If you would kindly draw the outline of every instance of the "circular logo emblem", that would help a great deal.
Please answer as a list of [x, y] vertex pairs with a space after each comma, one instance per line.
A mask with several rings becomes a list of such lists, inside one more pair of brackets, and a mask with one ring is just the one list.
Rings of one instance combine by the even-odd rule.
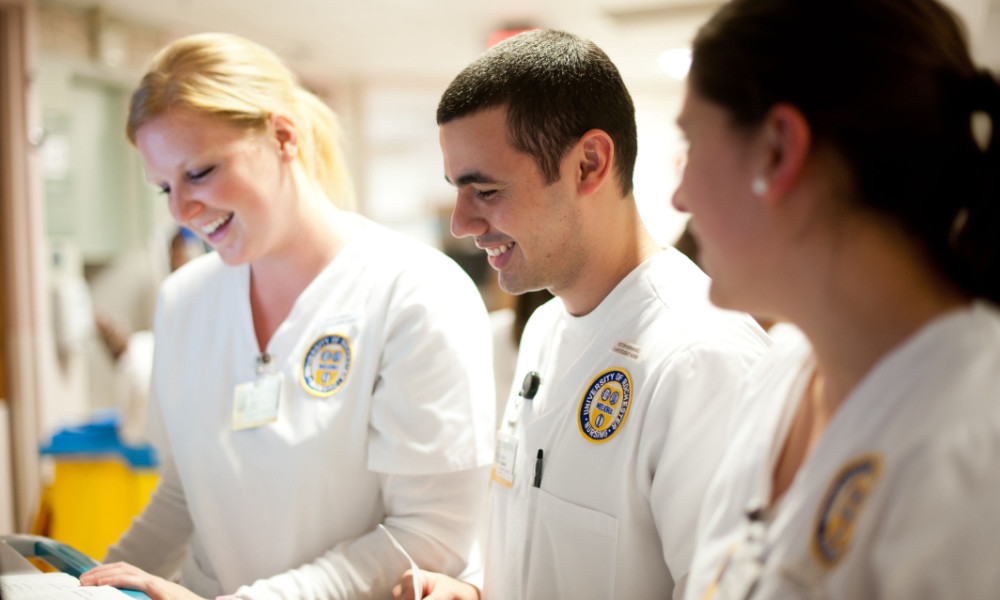
[[332, 395], [342, 387], [347, 378], [351, 367], [352, 353], [350, 342], [347, 338], [340, 335], [333, 334], [321, 337], [313, 343], [304, 358], [301, 376], [301, 383], [308, 392], [316, 396], [325, 397]]
[[881, 469], [881, 461], [878, 455], [872, 454], [859, 457], [850, 462], [834, 477], [819, 509], [816, 520], [813, 548], [818, 559], [825, 567], [833, 567], [847, 553], [859, 518], [866, 502], [879, 477]]
[[597, 443], [607, 441], [613, 437], [625, 420], [630, 406], [631, 390], [631, 380], [628, 372], [623, 369], [612, 368], [600, 373], [591, 383], [582, 398], [578, 415], [581, 434], [590, 441]]

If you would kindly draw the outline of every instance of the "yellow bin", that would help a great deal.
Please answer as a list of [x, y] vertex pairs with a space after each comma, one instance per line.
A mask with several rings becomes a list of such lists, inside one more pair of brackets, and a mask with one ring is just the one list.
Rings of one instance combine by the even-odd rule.
[[43, 455], [51, 456], [55, 464], [53, 480], [44, 490], [32, 533], [60, 541], [97, 560], [103, 559], [109, 546], [115, 542], [145, 506], [157, 481], [157, 466], [153, 449], [148, 446], [128, 446], [122, 443], [117, 434], [117, 419], [112, 417], [99, 420], [78, 427], [66, 428], [54, 435], [50, 443], [40, 450]]

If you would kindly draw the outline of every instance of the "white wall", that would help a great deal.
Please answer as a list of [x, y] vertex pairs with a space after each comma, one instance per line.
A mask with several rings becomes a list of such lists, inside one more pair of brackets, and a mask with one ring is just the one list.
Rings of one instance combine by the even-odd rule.
[[0, 535], [11, 533], [15, 532], [14, 519], [13, 495], [7, 486], [13, 481], [11, 445], [9, 412], [7, 402], [0, 398], [0, 481], [5, 488], [0, 494]]
[[687, 220], [687, 216], [676, 211], [671, 204], [672, 195], [679, 181], [685, 147], [675, 121], [683, 99], [683, 86], [678, 83], [660, 89], [647, 91], [641, 88], [632, 91], [636, 112], [639, 148], [634, 176], [635, 198], [644, 221], [656, 241], [662, 246], [672, 245], [682, 231]]

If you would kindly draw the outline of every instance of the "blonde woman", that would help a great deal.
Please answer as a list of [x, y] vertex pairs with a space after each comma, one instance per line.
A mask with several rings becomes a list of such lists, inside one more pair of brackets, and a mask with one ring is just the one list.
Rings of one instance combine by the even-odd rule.
[[470, 566], [492, 450], [493, 396], [488, 315], [472, 281], [444, 255], [345, 210], [354, 203], [336, 144], [334, 114], [304, 88], [270, 51], [232, 35], [204, 34], [180, 39], [159, 52], [132, 98], [126, 133], [140, 151], [149, 181], [161, 188], [175, 221], [197, 233], [214, 251], [177, 270], [162, 286], [155, 322], [156, 352], [152, 384], [150, 434], [161, 452], [162, 477], [149, 505], [108, 554], [103, 565], [82, 576], [82, 583], [139, 589], [154, 598], [210, 598], [226, 594], [241, 598], [385, 598], [405, 562], [380, 524], [422, 565], [459, 573]]

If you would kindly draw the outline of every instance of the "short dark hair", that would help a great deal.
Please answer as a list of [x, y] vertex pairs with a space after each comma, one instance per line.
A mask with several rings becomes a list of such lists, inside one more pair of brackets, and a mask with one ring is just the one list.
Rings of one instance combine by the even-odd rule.
[[634, 105], [618, 70], [605, 53], [592, 42], [562, 31], [538, 29], [521, 33], [494, 46], [465, 68], [448, 86], [437, 107], [437, 123], [443, 125], [454, 119], [492, 108], [506, 107], [509, 138], [514, 149], [533, 156], [548, 184], [559, 179], [559, 163], [569, 149], [590, 129], [602, 129], [612, 138], [615, 150], [615, 168], [623, 195], [630, 193], [637, 150], [637, 139]]
[[[935, 0], [731, 0], [700, 29], [694, 41], [690, 85], [700, 95], [726, 109], [736, 127], [750, 129], [758, 125], [775, 104], [785, 102], [796, 106], [809, 121], [815, 143], [833, 149], [848, 165], [859, 203], [897, 221], [921, 243], [940, 270], [969, 293], [1000, 299], [1000, 263], [997, 248], [1000, 243], [1000, 89], [991, 73], [978, 70], [970, 57], [964, 30], [953, 13]], [[975, 111], [987, 112], [993, 120], [992, 139], [984, 151], [976, 142], [970, 123]]]

